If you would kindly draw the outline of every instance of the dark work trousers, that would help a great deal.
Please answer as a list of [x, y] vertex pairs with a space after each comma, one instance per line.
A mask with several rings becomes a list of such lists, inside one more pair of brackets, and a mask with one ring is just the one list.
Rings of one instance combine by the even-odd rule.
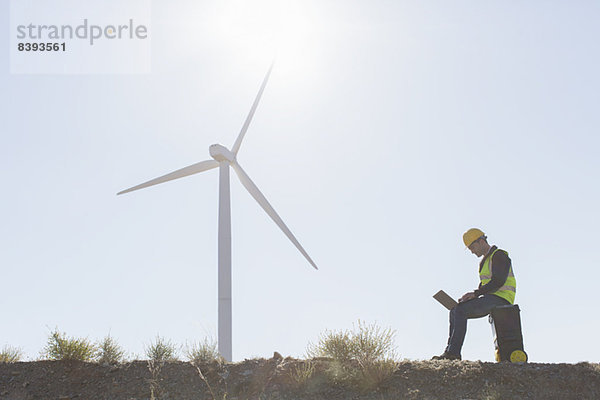
[[478, 298], [460, 303], [450, 311], [450, 326], [448, 344], [445, 351], [455, 355], [461, 355], [461, 351], [466, 334], [468, 319], [480, 318], [489, 314], [494, 307], [505, 305], [510, 305], [508, 301], [498, 296], [491, 294], [487, 294]]

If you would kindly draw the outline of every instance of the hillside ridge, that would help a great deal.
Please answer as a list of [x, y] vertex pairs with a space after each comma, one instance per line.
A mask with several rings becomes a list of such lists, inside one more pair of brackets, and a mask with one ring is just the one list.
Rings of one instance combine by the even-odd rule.
[[[61, 400], [182, 400], [265, 399], [330, 400], [363, 399], [369, 400], [402, 399], [600, 399], [600, 364], [583, 362], [576, 364], [529, 364], [491, 363], [476, 361], [402, 361], [395, 364], [394, 372], [376, 385], [362, 387], [335, 378], [336, 362], [326, 359], [299, 360], [291, 358], [248, 359], [242, 362], [221, 364], [215, 362], [195, 366], [187, 362], [174, 362], [154, 363], [146, 361], [136, 361], [115, 365], [106, 365], [75, 361], [45, 361], [6, 363], [0, 363], [0, 400], [56, 399]], [[356, 365], [345, 365], [345, 369], [360, 368]]]

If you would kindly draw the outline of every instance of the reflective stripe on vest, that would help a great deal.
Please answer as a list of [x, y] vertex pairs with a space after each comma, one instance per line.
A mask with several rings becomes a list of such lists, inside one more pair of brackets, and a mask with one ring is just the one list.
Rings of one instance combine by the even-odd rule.
[[[509, 304], [514, 304], [514, 301], [516, 293], [516, 281], [511, 264], [507, 278], [502, 287], [501, 287], [496, 291], [491, 294], [501, 297], [505, 299], [511, 303]], [[482, 286], [486, 284], [491, 281], [492, 259], [494, 254], [501, 249], [496, 249], [485, 261], [480, 272], [480, 280]], [[501, 250], [505, 252], [508, 255], [507, 251]]]

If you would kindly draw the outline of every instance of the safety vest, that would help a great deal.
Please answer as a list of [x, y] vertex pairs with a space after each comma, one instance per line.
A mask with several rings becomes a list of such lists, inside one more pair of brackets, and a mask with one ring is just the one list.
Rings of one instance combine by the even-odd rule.
[[[516, 281], [511, 264], [509, 271], [508, 276], [502, 287], [501, 287], [496, 291], [491, 294], [501, 297], [505, 299], [511, 303], [509, 304], [514, 304], [514, 301], [516, 293]], [[482, 286], [486, 284], [491, 281], [492, 276], [491, 272], [492, 268], [492, 259], [494, 254], [501, 249], [497, 249], [488, 257], [487, 257], [480, 271], [480, 280]], [[500, 250], [505, 252], [508, 256], [508, 251]]]

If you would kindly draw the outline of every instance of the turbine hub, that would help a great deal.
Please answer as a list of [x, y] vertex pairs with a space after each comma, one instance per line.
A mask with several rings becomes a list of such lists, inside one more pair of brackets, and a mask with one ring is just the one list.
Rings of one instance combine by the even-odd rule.
[[236, 157], [232, 152], [225, 147], [219, 144], [214, 144], [209, 147], [209, 153], [216, 161], [221, 162], [225, 161], [234, 162]]

